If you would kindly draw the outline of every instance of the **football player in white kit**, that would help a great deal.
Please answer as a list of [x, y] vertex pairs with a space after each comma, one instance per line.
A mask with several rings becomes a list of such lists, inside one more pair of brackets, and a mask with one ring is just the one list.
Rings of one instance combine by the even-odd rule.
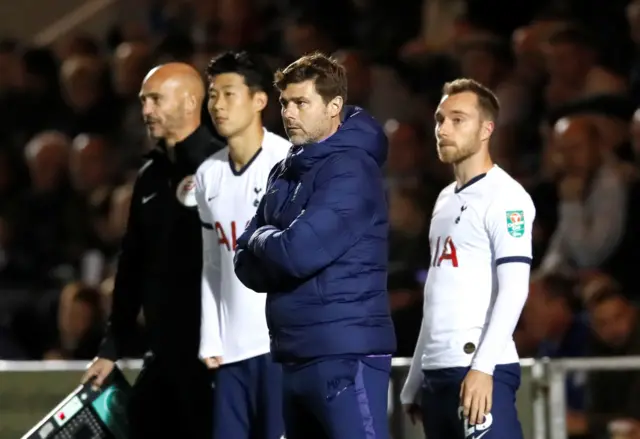
[[212, 156], [201, 165], [196, 174], [196, 196], [203, 229], [203, 248], [204, 254], [200, 356], [210, 369], [215, 369], [214, 412], [214, 438], [235, 439], [280, 439], [284, 431], [282, 415], [282, 387], [280, 366], [270, 360], [270, 343], [265, 314], [266, 294], [259, 294], [246, 288], [235, 276], [233, 259], [237, 240], [254, 214], [264, 191], [272, 167], [286, 157], [290, 146], [288, 141], [266, 130], [263, 126], [261, 114], [268, 102], [268, 92], [273, 88], [271, 71], [261, 59], [245, 52], [227, 52], [213, 59], [207, 69], [209, 101], [208, 108], [217, 132], [227, 140], [228, 146]]
[[435, 113], [435, 132], [440, 161], [452, 164], [456, 181], [441, 191], [434, 207], [430, 230], [431, 261], [424, 292], [423, 321], [409, 374], [401, 395], [405, 409], [413, 419], [421, 419], [427, 439], [520, 439], [522, 434], [515, 406], [515, 397], [520, 381], [519, 359], [512, 336], [527, 297], [532, 253], [531, 234], [536, 210], [529, 195], [520, 184], [492, 162], [489, 152], [489, 143], [499, 112], [499, 102], [490, 90], [473, 80], [459, 79], [445, 85], [442, 98]]

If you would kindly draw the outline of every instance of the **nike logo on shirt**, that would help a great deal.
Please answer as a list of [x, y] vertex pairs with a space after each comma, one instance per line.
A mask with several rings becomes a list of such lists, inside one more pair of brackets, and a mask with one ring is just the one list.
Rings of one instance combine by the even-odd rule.
[[142, 204], [145, 204], [155, 197], [157, 194], [158, 193], [154, 193], [150, 195], [142, 198]]

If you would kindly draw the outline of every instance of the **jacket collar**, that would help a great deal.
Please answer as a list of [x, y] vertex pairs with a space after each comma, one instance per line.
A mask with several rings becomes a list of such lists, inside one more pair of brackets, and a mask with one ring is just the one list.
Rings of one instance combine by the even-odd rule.
[[286, 163], [294, 173], [300, 175], [312, 168], [314, 164], [325, 159], [332, 154], [346, 152], [350, 150], [359, 150], [372, 158], [381, 168], [386, 161], [388, 142], [383, 128], [374, 118], [361, 108], [353, 106], [346, 106], [343, 121], [336, 133], [319, 142], [292, 147], [288, 155]]
[[[200, 125], [196, 130], [182, 141], [177, 143], [174, 148], [177, 165], [184, 166], [195, 171], [200, 165], [205, 160], [223, 147], [224, 147], [211, 133], [204, 125]], [[147, 154], [147, 158], [157, 157], [160, 155], [167, 157], [167, 147], [164, 140], [160, 140], [155, 148]]]

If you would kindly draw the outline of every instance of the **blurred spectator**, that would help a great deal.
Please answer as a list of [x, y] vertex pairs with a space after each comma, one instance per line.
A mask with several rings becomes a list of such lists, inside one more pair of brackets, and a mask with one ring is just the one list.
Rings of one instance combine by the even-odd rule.
[[80, 359], [89, 360], [96, 356], [101, 339], [105, 321], [100, 292], [96, 289], [88, 287], [80, 283], [73, 283], [64, 287], [60, 296], [58, 310], [58, 325], [59, 339], [55, 346], [45, 353], [45, 359]]
[[473, 33], [459, 41], [458, 54], [460, 60], [462, 76], [474, 79], [490, 87], [499, 99], [501, 109], [492, 140], [492, 155], [497, 163], [510, 172], [514, 171], [511, 166], [522, 152], [521, 148], [516, 147], [521, 139], [519, 128], [532, 113], [532, 100], [526, 86], [520, 82], [514, 74], [514, 62], [513, 55], [507, 43], [493, 35]]
[[395, 119], [401, 122], [425, 122], [426, 116], [424, 110], [413, 95], [401, 81], [396, 72], [390, 68], [373, 64], [362, 53], [355, 50], [341, 50], [334, 53], [335, 58], [346, 67], [349, 87], [348, 98], [350, 104], [360, 106], [365, 109], [381, 122], [391, 119]]
[[145, 76], [152, 66], [151, 50], [148, 44], [143, 42], [124, 42], [116, 48], [113, 59], [113, 67], [114, 85], [115, 91], [120, 98], [129, 101], [135, 98], [136, 102], [140, 87]]
[[416, 189], [405, 189], [397, 186], [391, 188], [389, 196], [390, 219], [389, 254], [389, 273], [388, 284], [392, 314], [398, 340], [397, 355], [402, 356], [412, 356], [420, 327], [422, 315], [422, 297], [423, 287], [429, 265], [429, 252], [424, 250], [429, 243], [428, 230], [429, 232], [428, 214], [421, 205], [424, 199]]
[[105, 249], [114, 243], [108, 227], [108, 219], [114, 182], [114, 161], [111, 148], [103, 137], [82, 134], [73, 139], [69, 168], [72, 186], [76, 194], [82, 199], [87, 210], [87, 218], [91, 226], [93, 236], [89, 239], [90, 244]]
[[87, 56], [72, 56], [64, 61], [61, 67], [61, 81], [65, 99], [70, 111], [64, 127], [64, 132], [71, 136], [75, 136], [81, 133], [101, 134], [107, 136], [117, 132], [117, 109], [114, 101], [105, 87], [105, 75], [104, 66], [100, 58]]
[[634, 156], [634, 160], [636, 165], [640, 165], [640, 107], [634, 113], [630, 127], [631, 143], [632, 149]]
[[[586, 414], [576, 426], [581, 426], [584, 433], [589, 433], [595, 437], [604, 437], [609, 429], [609, 425], [615, 421], [625, 421], [635, 430], [634, 434], [640, 433], [640, 372], [636, 370], [616, 371], [601, 371], [589, 373], [587, 384], [587, 407]], [[640, 327], [638, 323], [638, 309], [627, 300], [615, 283], [609, 282], [602, 285], [600, 289], [591, 296], [587, 302], [590, 323], [595, 336], [588, 352], [590, 356], [608, 357], [626, 355], [640, 355]]]
[[564, 104], [572, 100], [598, 94], [618, 94], [625, 93], [627, 89], [626, 80], [598, 65], [598, 53], [592, 38], [583, 30], [577, 27], [568, 27], [553, 34], [550, 39], [546, 51], [546, 61], [549, 74], [549, 81], [545, 93], [548, 106], [553, 107]]
[[559, 26], [561, 22], [553, 20], [537, 20], [526, 26], [521, 27], [514, 32], [512, 38], [512, 46], [514, 55], [516, 60], [515, 67], [516, 76], [522, 81], [532, 87], [537, 87], [542, 84], [547, 73], [546, 69], [545, 50], [549, 35], [555, 27]]
[[417, 190], [422, 184], [426, 166], [426, 146], [425, 137], [419, 126], [406, 123], [400, 123], [395, 120], [389, 120], [384, 124], [385, 131], [389, 140], [389, 148], [386, 172], [387, 172], [387, 178], [391, 184], [399, 185], [403, 187], [410, 187]]
[[310, 13], [304, 12], [295, 12], [288, 17], [284, 25], [283, 34], [284, 49], [288, 58], [295, 59], [307, 53], [318, 51], [325, 53], [330, 53], [335, 51], [339, 45], [323, 27], [319, 22], [319, 18]]
[[24, 110], [17, 109], [24, 112], [20, 115], [21, 122], [17, 127], [20, 131], [24, 131], [24, 138], [22, 142], [26, 143], [31, 137], [44, 130], [60, 129], [65, 120], [66, 108], [62, 98], [60, 83], [59, 61], [51, 50], [45, 48], [27, 49], [23, 54], [22, 59], [24, 69], [23, 88]]
[[613, 154], [622, 160], [633, 161], [632, 152], [629, 143], [629, 123], [635, 109], [632, 103], [627, 97], [619, 95], [598, 95], [577, 100], [556, 109], [549, 113], [548, 117], [551, 123], [555, 123], [562, 118], [579, 116], [589, 120], [597, 129], [600, 137], [601, 149], [607, 154]]
[[19, 111], [15, 111], [23, 105], [20, 90], [22, 86], [22, 64], [19, 51], [19, 44], [15, 41], [10, 39], [0, 40], [0, 117], [3, 122], [0, 126], [0, 142], [12, 146], [24, 141], [24, 134], [20, 129], [16, 130], [23, 122], [21, 119], [25, 116]]
[[566, 268], [573, 269], [587, 269], [596, 268], [607, 260], [616, 251], [623, 236], [627, 218], [627, 185], [619, 173], [614, 159], [606, 157], [601, 150], [601, 138], [595, 126], [584, 118], [577, 117], [561, 119], [557, 122], [554, 128], [552, 148], [553, 152], [552, 161], [560, 172], [558, 194], [560, 199], [559, 210], [559, 222], [542, 265], [543, 269], [549, 271]]
[[68, 167], [70, 148], [69, 139], [60, 132], [45, 132], [33, 138], [24, 150], [31, 180], [31, 187], [20, 200], [21, 210], [10, 222], [10, 228], [12, 232], [9, 256], [27, 277], [37, 282], [49, 283], [58, 279], [69, 280], [74, 274], [73, 266], [78, 262], [82, 249], [82, 224], [84, 220], [80, 214], [80, 206], [68, 182]]
[[56, 47], [56, 53], [59, 59], [63, 61], [73, 57], [99, 57], [101, 53], [101, 48], [99, 43], [92, 36], [85, 34], [80, 33], [76, 34], [73, 34], [63, 39]]
[[156, 46], [154, 56], [157, 64], [162, 64], [170, 62], [179, 62], [192, 63], [195, 57], [196, 49], [194, 42], [188, 34], [175, 32], [166, 34]]
[[138, 94], [145, 75], [152, 68], [152, 55], [150, 46], [143, 42], [124, 42], [116, 48], [112, 62], [115, 92], [119, 100], [120, 112], [120, 136], [115, 143], [119, 153], [120, 165], [125, 168], [137, 169], [140, 163], [140, 157], [151, 148], [151, 143], [147, 135], [142, 119]]
[[[544, 274], [533, 277], [530, 293], [522, 316], [523, 328], [533, 339], [538, 341], [537, 358], [545, 357], [554, 358], [571, 358], [582, 357], [586, 355], [589, 336], [589, 329], [587, 321], [580, 312], [582, 307], [580, 298], [576, 290], [576, 283], [570, 278], [557, 274]], [[571, 372], [567, 374], [566, 389], [567, 415], [567, 426], [570, 437], [580, 436], [583, 432], [574, 425], [575, 420], [583, 416], [584, 406], [584, 394], [585, 374], [581, 372]]]
[[21, 85], [21, 65], [19, 53], [19, 47], [17, 41], [7, 39], [0, 41], [0, 96], [2, 96], [13, 91]]

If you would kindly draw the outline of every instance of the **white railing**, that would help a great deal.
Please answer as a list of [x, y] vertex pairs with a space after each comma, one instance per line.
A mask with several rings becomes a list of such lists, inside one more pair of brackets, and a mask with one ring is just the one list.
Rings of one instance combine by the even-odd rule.
[[[11, 413], [1, 412], [9, 404], [14, 417], [25, 419], [25, 412], [32, 412], [28, 420], [34, 423], [39, 419], [30, 419], [43, 415], [61, 400], [76, 386], [81, 374], [88, 365], [88, 361], [69, 361], [51, 360], [49, 361], [0, 361], [0, 439], [9, 438], [11, 434], [21, 433], [20, 429], [28, 430], [31, 425], [11, 425], [8, 432], [3, 431], [2, 414], [11, 416]], [[423, 439], [422, 427], [412, 425], [404, 414], [399, 398], [400, 391], [408, 373], [411, 360], [407, 358], [394, 358], [390, 386], [389, 411], [392, 435], [393, 439]], [[544, 400], [538, 405], [530, 403], [537, 387], [532, 385], [531, 377], [534, 372], [536, 363], [532, 360], [526, 359], [521, 362], [523, 373], [523, 378], [518, 400], [518, 407], [526, 439], [547, 439], [542, 436], [536, 435], [533, 420], [539, 416], [535, 414], [535, 407], [542, 407], [541, 415], [544, 423]], [[142, 366], [142, 360], [123, 360], [118, 363], [124, 371], [136, 373]], [[34, 401], [38, 406], [33, 408]]]
[[594, 371], [603, 371], [640, 370], [640, 356], [631, 356], [629, 357], [611, 357], [607, 358], [601, 357], [547, 360], [545, 365], [546, 367], [545, 380], [548, 387], [548, 399], [547, 399], [550, 429], [548, 439], [568, 439], [566, 423], [566, 400], [565, 389], [566, 375], [570, 372], [581, 371], [585, 372]]
[[[78, 372], [86, 370], [89, 363], [88, 361], [47, 360], [45, 361], [12, 361], [0, 360], [0, 373], [5, 372]], [[142, 360], [134, 359], [122, 360], [118, 361], [118, 365], [122, 368], [128, 369], [139, 370], [142, 366]]]

